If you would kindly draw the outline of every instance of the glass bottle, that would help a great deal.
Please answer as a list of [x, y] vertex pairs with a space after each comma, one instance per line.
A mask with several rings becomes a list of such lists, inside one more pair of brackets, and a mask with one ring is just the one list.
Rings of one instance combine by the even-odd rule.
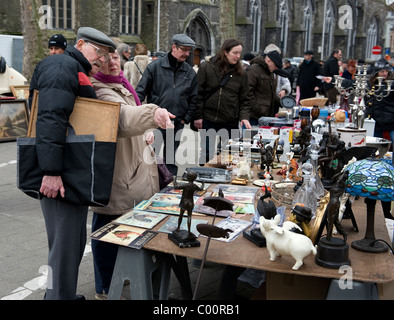
[[324, 196], [324, 187], [317, 170], [318, 166], [318, 155], [320, 147], [316, 142], [312, 142], [310, 148], [310, 161], [312, 165], [312, 170], [311, 177], [312, 181], [315, 185], [316, 191], [316, 196], [317, 200], [318, 200]]
[[300, 188], [296, 191], [294, 195], [292, 204], [293, 206], [298, 203], [300, 203], [307, 207], [311, 209], [312, 215], [314, 218], [316, 211], [317, 206], [316, 191], [316, 187], [312, 177], [313, 165], [309, 162], [307, 162], [302, 165], [303, 177], [303, 182]]

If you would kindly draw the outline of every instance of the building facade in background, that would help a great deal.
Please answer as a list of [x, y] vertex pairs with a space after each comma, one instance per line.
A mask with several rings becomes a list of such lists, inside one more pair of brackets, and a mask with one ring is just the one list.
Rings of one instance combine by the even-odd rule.
[[[132, 45], [140, 42], [146, 44], [150, 51], [168, 51], [172, 35], [178, 33], [187, 33], [197, 44], [190, 63], [199, 65], [201, 60], [216, 53], [225, 39], [238, 37], [244, 44], [244, 53], [251, 52], [257, 53], [263, 51], [267, 44], [274, 43], [282, 49], [284, 57], [303, 56], [304, 50], [314, 50], [315, 59], [327, 59], [333, 49], [340, 48], [343, 54], [343, 58], [372, 59], [372, 47], [380, 45], [385, 53], [394, 51], [392, 37], [394, 28], [392, 15], [382, 0], [201, 0], [43, 0], [39, 9], [40, 21], [45, 27], [49, 36], [53, 33], [63, 33], [71, 45], [75, 40], [76, 30], [81, 26], [91, 26], [99, 29], [118, 40]], [[21, 34], [19, 1], [10, 1], [0, 8], [0, 13], [3, 18], [0, 22], [0, 34]]]

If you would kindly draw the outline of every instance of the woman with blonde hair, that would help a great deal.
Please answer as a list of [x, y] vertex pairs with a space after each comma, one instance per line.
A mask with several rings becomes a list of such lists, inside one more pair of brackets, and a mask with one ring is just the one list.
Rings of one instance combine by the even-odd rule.
[[148, 53], [147, 46], [143, 44], [139, 43], [140, 44], [136, 44], [134, 51], [134, 57], [133, 61], [129, 61], [125, 63], [124, 68], [124, 74], [125, 78], [129, 81], [134, 88], [136, 88], [141, 78], [143, 73], [148, 65], [151, 61], [149, 57], [148, 58]]

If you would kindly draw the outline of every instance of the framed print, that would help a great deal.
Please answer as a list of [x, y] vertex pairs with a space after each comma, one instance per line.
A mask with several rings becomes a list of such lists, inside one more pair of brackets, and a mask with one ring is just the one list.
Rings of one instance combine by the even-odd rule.
[[10, 88], [13, 94], [16, 99], [26, 99], [26, 101], [29, 97], [29, 85], [20, 85], [18, 86], [10, 86]]
[[25, 137], [27, 133], [29, 118], [28, 120], [27, 100], [7, 100], [0, 102], [0, 142], [16, 140], [17, 137]]

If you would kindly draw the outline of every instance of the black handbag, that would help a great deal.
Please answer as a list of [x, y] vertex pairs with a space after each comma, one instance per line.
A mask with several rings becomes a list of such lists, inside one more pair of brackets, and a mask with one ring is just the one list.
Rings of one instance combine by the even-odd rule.
[[[68, 133], [64, 147], [64, 159], [62, 175], [61, 175], [65, 191], [65, 199], [58, 195], [57, 199], [77, 205], [96, 206], [106, 206], [109, 202], [111, 192], [115, 158], [116, 146], [116, 142], [109, 142], [95, 141], [95, 135], [75, 135], [75, 131], [70, 125], [68, 129]], [[36, 149], [36, 138], [21, 137], [17, 139], [17, 187], [29, 196], [40, 200], [44, 195], [39, 192], [43, 175], [39, 167]]]
[[171, 173], [168, 169], [166, 165], [161, 157], [157, 156], [156, 159], [158, 169], [159, 181], [159, 186], [160, 190], [164, 188], [170, 183], [173, 181], [173, 177]]

